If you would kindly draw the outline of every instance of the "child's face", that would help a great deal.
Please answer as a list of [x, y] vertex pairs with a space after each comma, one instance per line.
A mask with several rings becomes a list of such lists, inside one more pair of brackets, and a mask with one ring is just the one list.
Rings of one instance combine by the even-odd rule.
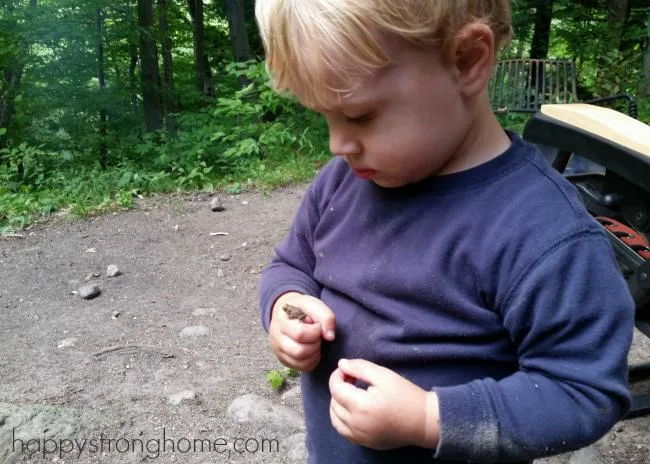
[[444, 63], [439, 53], [417, 50], [395, 40], [387, 40], [386, 48], [395, 64], [362, 81], [361, 85], [348, 97], [338, 97], [333, 93], [326, 109], [314, 108], [326, 117], [329, 128], [329, 145], [333, 155], [343, 157], [358, 176], [370, 180], [383, 187], [397, 187], [416, 182], [432, 175], [449, 173], [459, 169], [457, 159], [462, 156], [464, 140], [471, 123], [471, 116], [463, 100], [451, 68]]

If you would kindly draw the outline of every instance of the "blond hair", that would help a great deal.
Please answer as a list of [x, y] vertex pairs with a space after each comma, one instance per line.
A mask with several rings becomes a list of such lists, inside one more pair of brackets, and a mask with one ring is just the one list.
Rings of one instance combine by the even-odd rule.
[[330, 92], [349, 93], [360, 79], [390, 64], [390, 59], [378, 42], [376, 32], [386, 32], [406, 40], [418, 47], [436, 47], [445, 53], [462, 27], [473, 22], [481, 22], [491, 27], [497, 52], [510, 38], [510, 0], [256, 0], [256, 17], [266, 53], [266, 62], [275, 90], [301, 94], [306, 103], [322, 106]]

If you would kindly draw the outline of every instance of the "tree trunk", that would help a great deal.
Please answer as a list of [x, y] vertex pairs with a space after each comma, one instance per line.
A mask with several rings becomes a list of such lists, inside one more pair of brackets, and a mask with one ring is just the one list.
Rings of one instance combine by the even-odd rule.
[[608, 0], [608, 19], [610, 46], [615, 49], [619, 49], [621, 45], [621, 41], [625, 24], [627, 19], [628, 11], [628, 0]]
[[[5, 91], [0, 96], [0, 128], [4, 128], [8, 130], [14, 111], [14, 105], [15, 99], [18, 94], [20, 86], [20, 82], [22, 77], [22, 66], [17, 63], [9, 65], [3, 69], [3, 76], [6, 87]], [[5, 148], [6, 144], [6, 135], [0, 137], [0, 149]]]
[[204, 13], [202, 0], [188, 0], [188, 4], [193, 26], [193, 36], [195, 64], [195, 71], [197, 88], [200, 94], [207, 96], [214, 96], [214, 90], [210, 68], [204, 42]]
[[172, 47], [172, 41], [169, 32], [167, 17], [167, 9], [168, 5], [166, 0], [157, 0], [157, 4], [159, 21], [159, 32], [162, 39], [163, 75], [163, 104], [166, 126], [169, 132], [173, 134], [175, 131], [174, 113], [176, 112], [176, 105], [173, 87], [173, 70]]
[[153, 15], [152, 0], [138, 0], [138, 22], [140, 31], [139, 36], [141, 71], [141, 79], [143, 102], [147, 132], [152, 132], [162, 128], [162, 117], [161, 100], [156, 45], [153, 35], [152, 27], [153, 23]]
[[543, 59], [547, 58], [550, 38], [552, 15], [554, 0], [536, 0], [536, 9], [534, 30], [530, 52], [530, 57], [533, 59]]
[[[0, 70], [5, 84], [4, 89], [0, 94], [0, 128], [8, 129], [15, 110], [14, 106], [15, 100], [19, 92], [28, 46], [27, 42], [23, 39], [22, 43], [17, 54], [14, 57], [4, 68]], [[5, 148], [5, 137], [0, 137], [0, 149]], [[30, 8], [37, 8], [37, 0], [30, 0]]]
[[100, 140], [99, 145], [99, 160], [102, 168], [106, 168], [108, 163], [107, 144], [106, 140], [107, 136], [107, 113], [104, 100], [105, 82], [104, 42], [104, 22], [101, 7], [96, 10], [97, 55], [98, 53], [98, 73], [100, 100], [99, 129]]
[[[12, 117], [15, 111], [15, 100], [18, 95], [29, 48], [27, 40], [23, 39], [17, 55], [5, 68], [1, 70], [3, 78], [6, 84], [6, 88], [0, 95], [0, 128], [5, 128], [8, 133]], [[29, 6], [28, 17], [32, 15], [38, 6], [38, 0], [30, 0]], [[24, 177], [24, 165], [22, 160], [18, 160], [17, 169], [20, 178]], [[7, 134], [0, 135], [0, 149], [5, 148]], [[0, 156], [0, 161], [2, 160], [2, 156]]]
[[646, 45], [643, 60], [640, 85], [639, 86], [639, 97], [645, 98], [646, 97], [650, 97], [650, 11], [648, 17], [647, 30]]
[[246, 24], [249, 47], [251, 51], [251, 55], [259, 59], [263, 59], [265, 53], [261, 37], [260, 36], [257, 22], [255, 20], [255, 0], [243, 0], [244, 8], [244, 17], [247, 18]]
[[244, 6], [243, 0], [226, 0], [226, 8], [229, 27], [229, 31], [234, 59], [237, 62], [247, 61], [251, 59], [250, 49], [246, 25]]
[[130, 44], [130, 56], [129, 75], [129, 79], [131, 95], [131, 104], [134, 115], [138, 113], [137, 91], [136, 76], [136, 72], [138, 61], [138, 52], [137, 48], [134, 44]]
[[[536, 0], [536, 9], [534, 29], [530, 52], [530, 59], [546, 59], [548, 55], [548, 51], [550, 40], [551, 24], [554, 0]], [[540, 94], [544, 86], [543, 83], [545, 79], [544, 66], [532, 64], [530, 71], [531, 75], [530, 77], [532, 88], [536, 89], [536, 93]]]

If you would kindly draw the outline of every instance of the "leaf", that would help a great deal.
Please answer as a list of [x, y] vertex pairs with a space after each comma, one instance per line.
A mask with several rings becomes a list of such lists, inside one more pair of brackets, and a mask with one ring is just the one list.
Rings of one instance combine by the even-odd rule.
[[295, 378], [299, 377], [300, 373], [297, 369], [293, 368], [286, 368], [286, 373], [288, 377]]
[[267, 379], [271, 384], [272, 388], [275, 390], [279, 390], [285, 382], [285, 376], [279, 371], [274, 369], [269, 371], [267, 375]]
[[224, 132], [221, 131], [217, 132], [212, 135], [210, 140], [213, 142], [225, 138], [227, 134]]

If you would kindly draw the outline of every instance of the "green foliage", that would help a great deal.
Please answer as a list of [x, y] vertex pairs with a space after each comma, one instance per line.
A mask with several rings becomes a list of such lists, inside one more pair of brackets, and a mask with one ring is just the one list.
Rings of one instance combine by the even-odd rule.
[[[252, 177], [260, 184], [269, 183], [277, 185], [307, 178], [313, 173], [313, 167], [322, 163], [327, 157], [327, 129], [325, 124], [316, 114], [301, 107], [294, 101], [280, 96], [271, 89], [263, 64], [255, 62], [243, 63], [232, 63], [226, 67], [226, 81], [230, 85], [217, 100], [215, 107], [208, 107], [196, 112], [187, 112], [177, 116], [178, 129], [175, 138], [166, 133], [148, 134], [135, 144], [131, 154], [127, 154], [132, 160], [149, 159], [154, 167], [169, 174], [179, 188], [185, 190], [211, 190], [216, 186], [224, 186], [236, 182], [237, 186], [230, 186], [231, 191], [242, 191], [241, 181]], [[238, 89], [238, 83], [243, 80], [249, 83], [242, 89]], [[286, 172], [293, 169], [293, 173]]]
[[[160, 191], [174, 191], [174, 185], [167, 176], [158, 172], [143, 172], [135, 165], [122, 165], [112, 170], [102, 170], [96, 165], [89, 168], [84, 168], [72, 162], [69, 166], [64, 165], [39, 177], [39, 183], [30, 184], [22, 180], [18, 181], [15, 173], [0, 163], [0, 233], [4, 233], [24, 227], [42, 217], [47, 217], [61, 210], [77, 216], [90, 216], [104, 212], [133, 207], [134, 196]], [[56, 153], [49, 153], [51, 157]]]
[[625, 53], [615, 49], [602, 52], [597, 63], [585, 63], [582, 67], [580, 77], [580, 82], [594, 97], [616, 95], [622, 93], [626, 93], [632, 95], [636, 94], [636, 91], [640, 77], [640, 71], [637, 63], [638, 57], [632, 53]]
[[[329, 157], [325, 120], [272, 90], [264, 66], [260, 62], [232, 63], [232, 51], [223, 2], [205, 3], [205, 47], [217, 96], [206, 96], [196, 89], [192, 27], [186, 2], [166, 2], [172, 53], [176, 113], [167, 115], [174, 129], [144, 135], [143, 98], [137, 57], [139, 37], [136, 2], [53, 0], [45, 2], [10, 0], [0, 3], [0, 99], [0, 107], [10, 109], [11, 121], [0, 121], [0, 227], [0, 231], [19, 229], [42, 217], [62, 213], [90, 215], [103, 211], [132, 207], [137, 196], [160, 192], [222, 189], [234, 194], [253, 188], [264, 189], [310, 179]], [[612, 27], [606, 2], [575, 2], [555, 0], [549, 52], [549, 58], [571, 58], [577, 61], [580, 100], [622, 92], [636, 95], [647, 34], [648, 6], [633, 4], [622, 27]], [[503, 57], [525, 57], [530, 51], [538, 0], [512, 1], [515, 38]], [[504, 127], [521, 133], [528, 116], [511, 113], [498, 116]], [[650, 103], [639, 99], [639, 120], [650, 123]], [[99, 88], [99, 42], [103, 45], [105, 87]], [[250, 33], [252, 51], [259, 59], [262, 54], [258, 34]], [[254, 26], [251, 1], [247, 0], [247, 26]], [[103, 30], [97, 31], [97, 11], [102, 13]], [[158, 47], [163, 43], [159, 29], [153, 30]]]
[[498, 114], [497, 117], [501, 124], [504, 128], [512, 131], [521, 135], [523, 132], [524, 127], [526, 123], [530, 117], [530, 114], [509, 112], [502, 114]]
[[297, 378], [299, 375], [299, 371], [293, 368], [286, 367], [281, 369], [274, 369], [270, 370], [267, 374], [267, 380], [270, 384], [273, 390], [278, 391], [284, 387], [289, 378]]
[[[100, 167], [94, 150], [50, 149], [45, 144], [31, 145], [25, 142], [0, 150], [0, 232], [24, 227], [43, 215], [47, 216], [62, 210], [75, 215], [85, 216], [132, 206], [135, 196], [161, 192], [223, 189], [234, 194], [254, 187], [264, 189], [309, 179], [328, 158], [327, 131], [324, 121], [315, 114], [300, 107], [296, 102], [277, 95], [271, 88], [263, 66], [259, 62], [229, 65], [224, 81], [231, 87], [222, 87], [222, 94], [214, 106], [176, 115], [177, 126], [175, 134], [164, 132], [140, 135], [136, 131], [122, 140], [122, 147], [110, 150], [111, 163], [105, 170]], [[249, 83], [242, 89], [238, 88], [241, 77]]]
[[646, 124], [650, 124], [650, 98], [646, 98], [638, 100], [638, 119]]

